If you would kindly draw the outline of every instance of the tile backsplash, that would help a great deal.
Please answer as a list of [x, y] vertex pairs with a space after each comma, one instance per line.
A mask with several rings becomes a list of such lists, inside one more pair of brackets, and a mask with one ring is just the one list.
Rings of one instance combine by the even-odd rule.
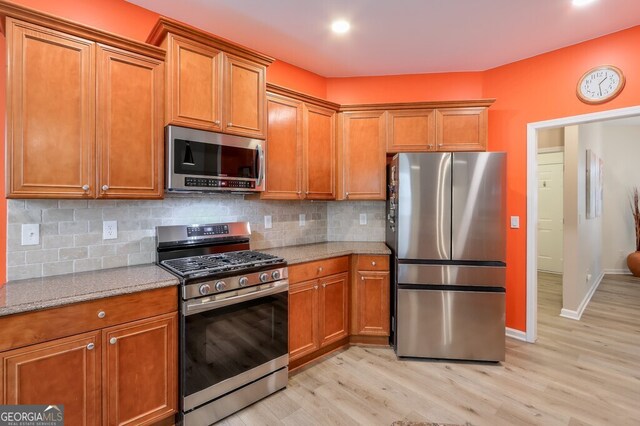
[[[248, 199], [235, 195], [222, 195], [192, 196], [169, 195], [164, 200], [142, 201], [98, 200], [8, 200], [7, 259], [7, 279], [13, 280], [147, 263], [155, 261], [155, 226], [162, 225], [240, 221], [250, 221], [252, 229], [251, 248], [256, 249], [330, 241], [384, 241], [384, 202], [321, 202], [299, 201], [267, 201]], [[21, 241], [21, 224], [40, 224], [40, 244], [22, 246]], [[118, 239], [102, 240], [102, 224], [103, 220], [117, 220]], [[264, 229], [264, 215], [272, 215], [272, 229]], [[360, 213], [367, 213], [367, 225], [359, 225]], [[305, 226], [299, 226], [299, 214], [305, 214]]]

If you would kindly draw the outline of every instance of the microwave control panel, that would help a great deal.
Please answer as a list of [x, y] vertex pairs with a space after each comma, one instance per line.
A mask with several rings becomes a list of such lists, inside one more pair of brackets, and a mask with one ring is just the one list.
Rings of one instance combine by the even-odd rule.
[[200, 188], [225, 189], [255, 189], [255, 181], [251, 180], [241, 180], [218, 178], [205, 178], [185, 177], [185, 187]]

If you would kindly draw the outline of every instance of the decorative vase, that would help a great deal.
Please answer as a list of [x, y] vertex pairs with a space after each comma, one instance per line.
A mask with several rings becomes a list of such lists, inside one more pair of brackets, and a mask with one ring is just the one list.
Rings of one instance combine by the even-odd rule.
[[636, 277], [640, 277], [640, 251], [636, 251], [628, 255], [627, 259], [627, 263], [628, 267], [632, 274]]

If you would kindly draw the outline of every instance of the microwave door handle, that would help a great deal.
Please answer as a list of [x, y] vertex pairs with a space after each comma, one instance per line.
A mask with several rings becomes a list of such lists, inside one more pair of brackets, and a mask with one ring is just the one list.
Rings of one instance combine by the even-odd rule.
[[257, 145], [256, 150], [256, 154], [257, 160], [256, 165], [257, 171], [256, 176], [257, 174], [257, 179], [256, 186], [260, 186], [264, 177], [263, 162], [264, 164], [264, 153], [261, 145]]

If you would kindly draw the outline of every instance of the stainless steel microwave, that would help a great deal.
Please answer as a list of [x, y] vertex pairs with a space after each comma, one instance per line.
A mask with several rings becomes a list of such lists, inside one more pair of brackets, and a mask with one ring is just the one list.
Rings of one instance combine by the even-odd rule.
[[166, 175], [166, 191], [171, 192], [257, 192], [264, 191], [264, 172], [265, 168], [264, 151], [264, 141], [262, 140], [224, 134], [175, 126], [166, 126], [165, 131]]

